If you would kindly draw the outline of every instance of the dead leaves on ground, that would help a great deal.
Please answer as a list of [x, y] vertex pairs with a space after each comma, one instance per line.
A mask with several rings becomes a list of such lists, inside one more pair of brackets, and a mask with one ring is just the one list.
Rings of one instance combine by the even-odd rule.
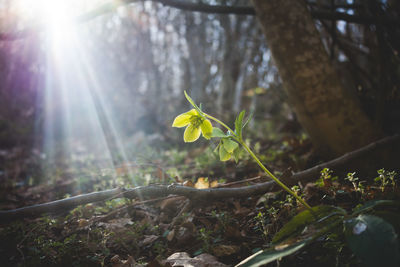
[[[248, 223], [255, 215], [254, 211], [258, 198], [238, 199], [229, 199], [219, 202], [205, 204], [191, 203], [191, 208], [182, 213], [188, 201], [185, 197], [177, 196], [172, 196], [152, 202], [138, 201], [117, 207], [106, 212], [101, 207], [104, 203], [91, 204], [80, 207], [70, 213], [64, 223], [62, 234], [66, 238], [74, 234], [79, 235], [82, 240], [86, 240], [92, 251], [98, 251], [101, 245], [112, 253], [103, 259], [106, 266], [203, 266], [227, 266], [235, 263], [250, 253], [250, 248], [261, 245], [259, 237], [260, 233], [257, 229], [257, 225]], [[193, 186], [206, 189], [216, 185], [201, 176]]]
[[[252, 252], [251, 248], [262, 246], [263, 241], [260, 237], [260, 232], [256, 223], [252, 222], [255, 215], [254, 211], [258, 198], [238, 199], [228, 199], [218, 202], [188, 203], [187, 198], [180, 196], [170, 196], [159, 200], [137, 201], [114, 200], [80, 206], [69, 212], [67, 216], [50, 219], [55, 221], [50, 228], [42, 227], [38, 230], [33, 231], [21, 244], [20, 248], [26, 258], [30, 257], [26, 250], [31, 247], [36, 247], [35, 238], [42, 235], [46, 242], [54, 242], [61, 246], [68, 240], [79, 243], [82, 248], [79, 253], [70, 256], [78, 258], [83, 255], [91, 256], [106, 266], [177, 266], [182, 263], [186, 266], [223, 266], [235, 264]], [[235, 186], [243, 186], [237, 182], [225, 184], [219, 184], [216, 180], [212, 181], [204, 177], [199, 177], [191, 186], [198, 189], [206, 189], [214, 187]], [[51, 249], [51, 254], [54, 259], [60, 258], [59, 249]], [[260, 177], [244, 181], [246, 184], [256, 182]], [[19, 257], [20, 253], [16, 250], [15, 257]], [[36, 224], [42, 223], [39, 219]], [[185, 184], [190, 185], [189, 181]]]

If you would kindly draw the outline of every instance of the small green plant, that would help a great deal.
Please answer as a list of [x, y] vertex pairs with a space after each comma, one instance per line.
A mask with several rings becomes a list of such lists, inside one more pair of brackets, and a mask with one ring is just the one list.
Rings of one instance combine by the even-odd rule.
[[[172, 127], [185, 127], [184, 142], [195, 142], [202, 134], [205, 139], [220, 138], [218, 149], [220, 160], [226, 161], [233, 157], [238, 162], [238, 153], [242, 147], [259, 166], [269, 176], [290, 195], [288, 202], [293, 203], [295, 199], [307, 208], [292, 218], [273, 238], [269, 249], [259, 251], [241, 262], [236, 266], [260, 266], [277, 260], [295, 253], [304, 248], [320, 237], [326, 237], [333, 234], [344, 236], [344, 241], [352, 251], [362, 262], [366, 267], [380, 266], [395, 267], [400, 265], [400, 246], [395, 229], [391, 223], [378, 216], [377, 209], [386, 208], [399, 210], [400, 206], [399, 202], [387, 200], [374, 200], [359, 206], [350, 213], [339, 207], [322, 205], [311, 208], [298, 193], [297, 187], [290, 189], [265, 167], [243, 139], [243, 129], [251, 118], [251, 116], [244, 122], [245, 111], [240, 112], [236, 119], [234, 130], [218, 119], [202, 111], [185, 92], [185, 96], [194, 109], [175, 117]], [[396, 184], [394, 172], [386, 172], [380, 169], [379, 176], [376, 180], [381, 183], [383, 190], [390, 182], [394, 188]], [[326, 168], [321, 171], [321, 185], [334, 191], [335, 187], [332, 181], [338, 178], [332, 176], [332, 171]], [[211, 246], [211, 233], [203, 227], [200, 231], [200, 239], [204, 241], [204, 250], [209, 250]], [[353, 174], [349, 174], [347, 179], [354, 184], [360, 190], [360, 185]], [[221, 125], [225, 131], [212, 126], [211, 120]], [[262, 222], [263, 214], [259, 213], [256, 219]]]
[[333, 185], [333, 181], [334, 182], [338, 180], [338, 177], [336, 176], [332, 176], [333, 172], [333, 171], [328, 168], [323, 168], [320, 173], [320, 178], [317, 180], [316, 185], [330, 189], [334, 191], [335, 190]]
[[263, 238], [266, 240], [269, 234], [269, 230], [266, 223], [266, 215], [262, 212], [260, 211], [255, 218], [256, 221], [259, 228], [263, 235]]
[[218, 212], [214, 210], [211, 212], [211, 216], [214, 218], [216, 218], [219, 223], [224, 231], [226, 230], [226, 229], [229, 225], [232, 220], [232, 218], [227, 213], [223, 212], [218, 213]]
[[[313, 212], [306, 210], [298, 214], [289, 221], [273, 238], [269, 249], [259, 251], [238, 264], [237, 266], [260, 266], [277, 260], [284, 257], [295, 253], [311, 244], [317, 239], [334, 235], [343, 237], [341, 242], [345, 243], [363, 264], [368, 267], [379, 266], [389, 266], [394, 267], [400, 265], [400, 248], [395, 229], [392, 224], [382, 218], [375, 215], [375, 213], [383, 208], [387, 208], [391, 209], [400, 207], [400, 202], [385, 200], [376, 200], [368, 202], [361, 206], [355, 209], [349, 214], [341, 208], [333, 206], [317, 206], [312, 208]], [[338, 248], [342, 246], [337, 244]]]
[[[246, 143], [243, 138], [243, 130], [251, 119], [251, 115], [244, 122], [245, 111], [240, 112], [235, 121], [235, 130], [233, 130], [223, 122], [216, 118], [202, 111], [185, 91], [184, 93], [187, 100], [194, 108], [188, 112], [178, 115], [175, 119], [172, 125], [174, 127], [186, 127], [184, 134], [184, 142], [193, 142], [199, 139], [201, 134], [207, 141], [211, 138], [220, 138], [220, 141], [216, 149], [219, 151], [219, 156], [221, 161], [227, 161], [233, 157], [237, 163], [240, 152], [240, 146], [246, 151], [266, 174], [270, 177], [282, 188], [290, 194], [309, 210], [313, 209], [304, 200], [282, 182], [271, 172], [266, 168], [255, 154]], [[226, 130], [224, 131], [219, 128], [213, 127], [210, 120], [211, 120], [221, 125]]]
[[[288, 205], [293, 206], [294, 206], [294, 205], [297, 201], [298, 200], [294, 199], [292, 195], [286, 195], [286, 199], [285, 201]], [[302, 198], [303, 197], [303, 193], [302, 195], [301, 190], [299, 186], [295, 185], [296, 186], [292, 186], [291, 189], [294, 193]]]
[[198, 239], [202, 241], [203, 243], [202, 248], [202, 252], [209, 252], [211, 251], [212, 243], [212, 238], [213, 240], [212, 233], [214, 233], [210, 230], [205, 229], [207, 228], [200, 228], [199, 231], [199, 235]]
[[352, 183], [353, 187], [355, 191], [361, 193], [361, 195], [364, 195], [365, 191], [365, 186], [363, 185], [364, 181], [359, 181], [359, 178], [357, 177], [355, 177], [355, 172], [351, 173], [348, 173], [345, 179]]
[[167, 251], [167, 246], [164, 242], [158, 241], [156, 241], [152, 247], [152, 249], [157, 256], [155, 257], [162, 259]]
[[394, 171], [389, 172], [384, 169], [381, 169], [377, 171], [379, 175], [379, 176], [374, 179], [375, 182], [378, 183], [380, 188], [383, 193], [385, 189], [385, 188], [391, 185], [393, 189], [395, 189], [397, 184], [396, 183], [396, 177], [397, 173]]

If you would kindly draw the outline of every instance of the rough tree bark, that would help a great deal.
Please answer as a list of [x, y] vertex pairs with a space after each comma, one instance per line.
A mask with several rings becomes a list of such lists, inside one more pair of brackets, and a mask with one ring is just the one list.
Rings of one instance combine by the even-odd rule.
[[310, 136], [316, 147], [322, 155], [333, 157], [358, 148], [379, 138], [381, 131], [375, 128], [361, 108], [355, 93], [346, 91], [333, 67], [309, 12], [304, 1], [294, 0], [253, 0], [255, 10], [275, 62], [278, 68], [287, 95], [289, 103], [295, 112], [301, 124]]

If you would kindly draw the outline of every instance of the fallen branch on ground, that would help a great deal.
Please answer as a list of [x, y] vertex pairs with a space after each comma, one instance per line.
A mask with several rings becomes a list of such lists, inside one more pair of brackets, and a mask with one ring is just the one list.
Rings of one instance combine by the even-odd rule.
[[[141, 186], [129, 189], [122, 188], [118, 188], [85, 194], [41, 204], [10, 210], [0, 211], [0, 223], [4, 223], [23, 218], [32, 217], [36, 217], [49, 213], [55, 214], [64, 212], [77, 206], [110, 199], [123, 197], [131, 199], [147, 199], [164, 197], [170, 195], [177, 195], [184, 196], [193, 201], [209, 201], [235, 197], [236, 198], [248, 197], [280, 189], [274, 181], [270, 181], [253, 185], [234, 188], [219, 188], [199, 189], [178, 185], [157, 185]], [[319, 177], [320, 171], [324, 168], [329, 168], [338, 173], [346, 171], [357, 171], [359, 175], [366, 175], [380, 168], [386, 168], [391, 170], [399, 168], [397, 161], [400, 149], [400, 135], [394, 135], [377, 141], [357, 150], [348, 153], [338, 158], [303, 171], [299, 172], [287, 177], [282, 177], [281, 180], [289, 186], [300, 183], [304, 184], [314, 181]]]

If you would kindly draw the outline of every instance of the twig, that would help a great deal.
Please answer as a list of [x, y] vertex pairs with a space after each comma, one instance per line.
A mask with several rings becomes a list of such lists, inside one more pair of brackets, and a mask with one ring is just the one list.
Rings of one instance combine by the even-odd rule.
[[216, 187], [215, 188], [229, 187], [233, 185], [241, 184], [256, 180], [258, 180], [262, 178], [262, 176], [258, 176], [254, 177], [246, 179], [241, 180], [228, 183], [226, 183], [219, 185]]
[[192, 201], [189, 199], [188, 198], [185, 202], [183, 207], [182, 208], [172, 221], [169, 227], [171, 228], [176, 225], [179, 219], [182, 215], [183, 214], [189, 211], [192, 206]]
[[37, 224], [36, 226], [31, 229], [28, 233], [24, 235], [23, 239], [16, 245], [16, 248], [21, 255], [22, 257], [23, 262], [25, 263], [25, 259], [24, 254], [21, 249], [21, 247], [22, 243], [26, 240], [28, 236], [40, 226], [40, 224]]
[[[270, 181], [253, 185], [236, 188], [219, 188], [199, 189], [178, 185], [157, 185], [141, 186], [130, 189], [119, 188], [75, 196], [70, 198], [55, 201], [6, 211], [0, 211], [0, 223], [5, 223], [13, 220], [30, 217], [37, 217], [47, 213], [59, 213], [75, 207], [79, 205], [96, 202], [118, 197], [125, 197], [131, 199], [137, 198], [143, 200], [144, 198], [149, 199], [164, 197], [171, 195], [185, 196], [192, 201], [201, 200], [214, 201], [233, 197], [239, 198], [252, 196], [275, 190], [280, 190], [276, 183]], [[296, 173], [289, 177], [282, 177], [282, 182], [284, 182], [289, 186], [295, 185], [299, 182], [306, 183], [314, 181], [319, 177], [320, 171], [324, 168], [330, 168], [336, 172], [351, 171], [358, 171], [358, 175], [364, 175], [368, 172], [375, 171], [380, 168], [395, 169], [399, 168], [397, 161], [400, 149], [400, 135], [394, 135], [380, 140], [330, 161], [300, 172]]]
[[91, 220], [91, 224], [102, 221], [103, 222], [108, 220], [114, 216], [114, 215], [129, 209], [130, 208], [141, 205], [146, 204], [157, 202], [163, 200], [170, 198], [174, 198], [177, 196], [169, 196], [165, 197], [153, 199], [142, 201], [136, 202], [127, 206], [124, 206], [115, 210], [110, 212], [104, 216], [96, 218], [92, 221]]
[[[171, 0], [123, 0], [125, 1], [113, 2], [104, 4], [87, 13], [77, 17], [76, 21], [80, 23], [89, 21], [97, 17], [114, 11], [119, 6], [121, 6], [139, 2], [151, 1], [170, 7], [185, 11], [215, 14], [229, 14], [255, 16], [255, 9], [251, 6], [239, 6], [217, 5], [211, 5], [199, 3], [193, 3], [185, 1]], [[314, 19], [323, 20], [333, 20], [331, 21], [342, 20], [349, 23], [353, 23], [369, 25], [377, 23], [374, 17], [368, 16], [353, 15], [342, 12], [313, 11], [312, 9], [311, 14]], [[31, 28], [15, 32], [0, 32], [0, 40], [7, 41], [12, 41], [17, 40], [31, 36], [36, 35], [39, 31]], [[382, 22], [386, 25], [399, 25], [400, 21], [396, 18], [390, 16], [382, 18]]]

